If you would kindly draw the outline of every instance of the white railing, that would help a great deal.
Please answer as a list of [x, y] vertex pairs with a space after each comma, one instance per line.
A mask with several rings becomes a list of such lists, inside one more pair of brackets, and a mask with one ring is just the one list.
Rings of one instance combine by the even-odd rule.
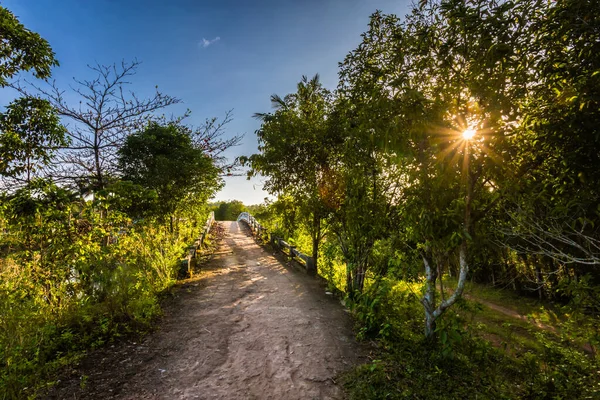
[[242, 221], [246, 223], [250, 228], [252, 232], [256, 234], [260, 238], [262, 238], [263, 233], [266, 233], [267, 231], [252, 215], [247, 212], [241, 212], [237, 219], [238, 222]]
[[[298, 262], [306, 268], [307, 273], [312, 274], [316, 274], [316, 271], [313, 258], [297, 250], [296, 247], [284, 241], [283, 238], [275, 236], [276, 235], [270, 233], [269, 238], [272, 245], [294, 260]], [[253, 235], [258, 236], [262, 241], [264, 235], [268, 234], [268, 230], [261, 225], [252, 215], [247, 212], [243, 212], [238, 216], [237, 221], [246, 223], [250, 229]], [[287, 252], [283, 250], [287, 248]]]

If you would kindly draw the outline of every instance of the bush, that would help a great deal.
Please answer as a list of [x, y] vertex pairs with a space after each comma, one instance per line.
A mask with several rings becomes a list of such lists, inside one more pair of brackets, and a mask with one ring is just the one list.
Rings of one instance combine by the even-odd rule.
[[[147, 331], [156, 317], [160, 315], [159, 296], [176, 282], [179, 261], [191, 237], [195, 219], [189, 218], [174, 232], [152, 221], [140, 221], [134, 224], [127, 216], [107, 207], [101, 199], [91, 202], [60, 197], [61, 190], [51, 189], [43, 196], [18, 199], [10, 205], [20, 210], [5, 210], [5, 232], [0, 238], [4, 252], [0, 259], [0, 399], [30, 397], [50, 382], [57, 369], [78, 359], [87, 348], [100, 346], [125, 334]], [[60, 200], [48, 207], [38, 203], [53, 198]], [[204, 221], [205, 214], [197, 217]]]

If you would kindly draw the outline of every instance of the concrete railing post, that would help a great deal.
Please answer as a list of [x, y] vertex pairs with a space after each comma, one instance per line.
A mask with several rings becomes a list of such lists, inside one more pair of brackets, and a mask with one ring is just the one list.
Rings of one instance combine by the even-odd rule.
[[317, 275], [317, 272], [313, 257], [307, 257], [306, 260], [306, 266], [307, 274], [312, 275]]

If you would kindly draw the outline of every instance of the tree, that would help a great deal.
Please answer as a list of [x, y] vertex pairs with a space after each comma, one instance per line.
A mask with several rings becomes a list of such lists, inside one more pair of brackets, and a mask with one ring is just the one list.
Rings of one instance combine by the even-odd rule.
[[529, 43], [530, 69], [536, 73], [528, 82], [527, 101], [523, 101], [522, 114], [523, 123], [517, 128], [521, 141], [518, 159], [521, 166], [530, 166], [529, 178], [510, 183], [519, 189], [503, 204], [502, 211], [509, 221], [498, 228], [505, 235], [498, 240], [521, 253], [533, 255], [554, 261], [545, 263], [545, 275], [555, 275], [566, 266], [577, 276], [598, 271], [592, 266], [597, 263], [599, 233], [596, 226], [600, 223], [600, 194], [598, 190], [600, 182], [600, 132], [598, 124], [600, 120], [600, 57], [597, 51], [600, 34], [598, 30], [600, 5], [592, 1], [561, 1], [549, 4], [536, 4], [537, 17], [530, 21]]
[[561, 216], [540, 218], [534, 215], [529, 211], [519, 208], [508, 211], [510, 226], [500, 232], [503, 240], [501, 244], [509, 247], [520, 253], [537, 255], [547, 257], [562, 264], [591, 265], [600, 265], [600, 241], [597, 228], [593, 226], [589, 227], [590, 221], [579, 219], [573, 216]]
[[[127, 92], [128, 79], [135, 74], [140, 62], [135, 60], [129, 63], [124, 61], [119, 65], [115, 64], [110, 66], [98, 64], [89, 67], [97, 76], [91, 80], [82, 80], [74, 79], [75, 85], [71, 92], [80, 99], [78, 106], [71, 104], [65, 98], [65, 91], [60, 89], [55, 82], [48, 88], [43, 88], [32, 85], [33, 91], [49, 101], [61, 117], [68, 121], [67, 131], [71, 144], [59, 153], [59, 160], [52, 172], [55, 180], [75, 183], [82, 191], [104, 189], [117, 174], [117, 152], [128, 135], [144, 128], [154, 117], [153, 113], [174, 104], [180, 103], [179, 99], [163, 94], [157, 90], [152, 98], [141, 99], [132, 92]], [[19, 86], [21, 92], [28, 94], [31, 90]]]
[[35, 77], [41, 79], [49, 78], [51, 74], [51, 68], [58, 65], [55, 55], [47, 41], [43, 39], [40, 35], [25, 28], [11, 12], [4, 7], [0, 7], [0, 30], [2, 38], [0, 45], [0, 58], [2, 61], [0, 65], [0, 87], [5, 87], [9, 82], [7, 81], [21, 71], [32, 71]]
[[[515, 84], [526, 78], [520, 69], [521, 54], [514, 51], [522, 41], [521, 31], [526, 22], [526, 8], [511, 8], [510, 4], [498, 4], [487, 1], [422, 2], [405, 21], [378, 13], [372, 16], [369, 31], [363, 35], [363, 41], [357, 49], [349, 54], [342, 66], [340, 87], [352, 104], [358, 122], [371, 131], [379, 150], [396, 158], [403, 185], [397, 207], [402, 222], [398, 233], [413, 252], [418, 253], [424, 266], [426, 283], [422, 301], [426, 317], [425, 332], [429, 338], [435, 333], [437, 319], [461, 297], [469, 269], [469, 251], [477, 223], [496, 202], [502, 191], [490, 192], [490, 185], [498, 184], [507, 173], [511, 152], [516, 151], [509, 136], [518, 104], [513, 101], [523, 88]], [[441, 266], [450, 263], [451, 254], [458, 259], [458, 283], [451, 297], [437, 301], [435, 288]], [[461, 135], [464, 130], [477, 133], [474, 137]]]
[[374, 139], [372, 121], [366, 122], [342, 91], [339, 92], [339, 98], [327, 119], [329, 132], [341, 145], [330, 155], [332, 168], [320, 189], [322, 197], [331, 210], [328, 216], [329, 225], [339, 244], [346, 264], [346, 291], [349, 297], [353, 299], [363, 291], [375, 243], [388, 235], [395, 221], [393, 204], [397, 198], [396, 172], [387, 154], [379, 151]]
[[50, 164], [54, 151], [67, 144], [64, 128], [61, 124], [55, 109], [47, 101], [37, 98], [22, 97], [9, 104], [5, 113], [0, 114], [0, 175], [10, 178], [8, 185], [21, 184], [29, 184], [41, 168]]
[[[598, 123], [598, 53], [594, 50], [599, 38], [596, 2], [582, 1], [543, 2], [535, 0], [500, 2], [485, 0], [422, 2], [403, 21], [392, 15], [374, 14], [362, 42], [341, 65], [340, 96], [348, 102], [348, 117], [358, 136], [370, 132], [376, 151], [395, 158], [402, 186], [401, 195], [395, 201], [401, 219], [398, 234], [412, 251], [419, 254], [425, 268], [426, 286], [422, 301], [426, 317], [426, 336], [434, 336], [436, 321], [461, 295], [471, 262], [486, 245], [493, 246], [494, 227], [542, 218], [537, 228], [522, 226], [520, 247], [528, 242], [531, 250], [544, 243], [546, 251], [551, 251], [548, 229], [556, 215], [565, 216], [561, 239], [553, 233], [552, 242], [574, 240], [573, 229], [580, 233], [577, 244], [590, 250], [597, 233], [592, 229], [598, 217]], [[458, 261], [458, 285], [450, 298], [437, 300], [435, 285], [444, 265], [451, 265], [454, 259]], [[535, 245], [530, 241], [535, 230], [538, 234]], [[528, 210], [524, 217], [518, 217], [519, 210]], [[547, 230], [543, 237], [538, 236], [541, 228]], [[572, 223], [580, 218], [576, 229]]]
[[269, 193], [277, 195], [289, 195], [305, 210], [306, 222], [312, 241], [312, 255], [316, 269], [318, 262], [319, 244], [323, 237], [322, 221], [328, 211], [319, 191], [329, 174], [329, 153], [334, 145], [334, 138], [327, 135], [326, 119], [331, 105], [331, 93], [323, 87], [319, 80], [319, 76], [315, 75], [311, 80], [304, 76], [297, 86], [297, 92], [283, 97], [273, 95], [271, 99], [275, 112], [265, 114], [259, 113], [254, 115], [263, 122], [257, 133], [260, 153], [252, 155], [249, 159], [252, 169], [249, 175], [261, 174], [267, 177], [265, 188]]
[[215, 117], [211, 118], [207, 118], [201, 126], [197, 128], [191, 128], [185, 125], [178, 124], [179, 127], [187, 132], [193, 137], [193, 141], [196, 147], [200, 148], [213, 159], [215, 165], [219, 167], [222, 176], [230, 176], [234, 174], [240, 165], [239, 157], [233, 160], [229, 160], [225, 155], [226, 151], [240, 144], [244, 135], [234, 135], [224, 139], [225, 128], [233, 119], [232, 110], [226, 112], [223, 118], [221, 119]]
[[235, 221], [242, 212], [247, 210], [241, 201], [235, 200], [231, 200], [233, 201], [221, 202], [215, 210], [215, 219], [219, 221]]
[[[15, 100], [6, 107], [6, 111], [0, 115], [0, 175], [22, 182], [29, 183], [41, 165], [49, 165], [53, 150], [65, 144], [64, 131], [54, 109], [46, 101], [33, 97], [23, 97]], [[12, 84], [8, 81], [21, 71], [32, 71], [35, 78], [44, 79], [51, 77], [51, 67], [59, 65], [50, 46], [40, 35], [25, 28], [11, 12], [0, 6], [0, 30], [2, 38], [0, 45], [0, 88]]]
[[123, 146], [119, 151], [119, 166], [125, 180], [130, 181], [147, 189], [156, 191], [158, 197], [146, 210], [147, 214], [163, 219], [169, 217], [170, 221], [170, 231], [174, 230], [174, 213], [191, 202], [205, 202], [220, 186], [221, 182], [218, 176], [219, 171], [210, 157], [201, 149], [194, 145], [192, 137], [179, 127], [174, 124], [163, 126], [151, 122], [146, 129], [127, 137]]

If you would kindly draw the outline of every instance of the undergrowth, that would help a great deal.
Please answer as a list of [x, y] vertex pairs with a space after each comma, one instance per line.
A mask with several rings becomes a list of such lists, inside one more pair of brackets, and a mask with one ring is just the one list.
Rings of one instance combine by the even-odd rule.
[[[72, 214], [64, 211], [61, 215], [42, 215], [18, 232], [17, 241], [5, 234], [2, 238], [4, 247], [11, 248], [0, 257], [0, 399], [33, 398], [55, 383], [56, 375], [61, 368], [77, 361], [89, 350], [102, 346], [125, 335], [141, 335], [152, 329], [153, 323], [161, 313], [160, 300], [177, 280], [182, 256], [196, 229], [193, 225], [181, 225], [175, 233], [157, 225], [131, 224], [119, 214], [100, 217], [92, 207], [79, 212], [80, 220], [70, 224], [64, 224]], [[11, 241], [17, 243], [32, 241], [36, 246], [15, 246]]]
[[[381, 279], [373, 284], [350, 306], [357, 323], [357, 332], [360, 339], [374, 339], [378, 347], [371, 355], [371, 361], [358, 367], [343, 375], [342, 381], [350, 399], [507, 399], [519, 398], [534, 399], [573, 399], [600, 398], [600, 364], [596, 358], [585, 353], [582, 349], [564, 341], [554, 333], [541, 330], [533, 326], [523, 327], [524, 322], [515, 323], [522, 331], [516, 332], [508, 316], [495, 321], [485, 318], [486, 311], [479, 303], [463, 300], [455, 305], [437, 324], [435, 340], [425, 340], [423, 332], [424, 314], [419, 300], [421, 295], [421, 284]], [[489, 340], [490, 326], [496, 327], [494, 344]]]

